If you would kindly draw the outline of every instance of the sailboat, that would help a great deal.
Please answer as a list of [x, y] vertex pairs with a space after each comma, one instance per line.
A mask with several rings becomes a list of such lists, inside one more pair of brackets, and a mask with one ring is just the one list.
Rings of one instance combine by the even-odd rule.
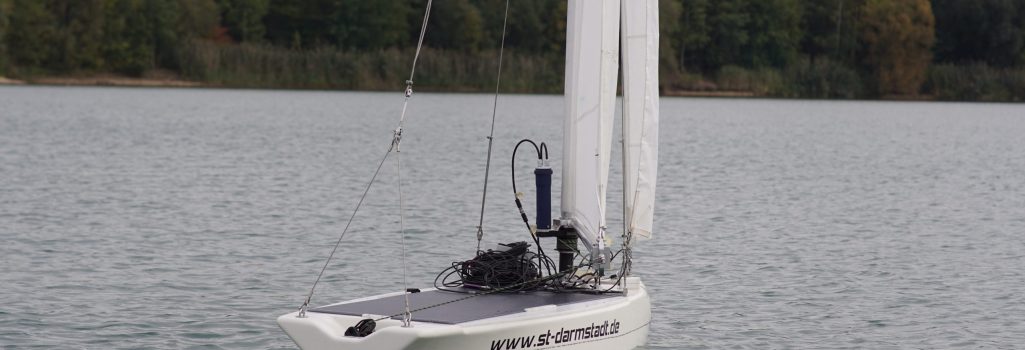
[[[631, 272], [633, 239], [652, 237], [658, 146], [658, 0], [568, 0], [564, 135], [562, 152], [561, 217], [552, 221], [550, 205], [551, 169], [546, 166], [547, 145], [534, 146], [541, 163], [535, 171], [538, 193], [536, 223], [530, 229], [536, 252], [525, 242], [503, 245], [482, 252], [479, 248], [477, 258], [455, 265], [435, 288], [412, 289], [316, 307], [309, 305], [313, 291], [299, 310], [277, 317], [277, 323], [300, 348], [308, 350], [323, 349], [633, 349], [646, 343], [651, 322], [650, 298], [645, 284]], [[606, 202], [619, 74], [623, 76], [622, 148], [624, 225], [619, 248], [613, 246], [606, 220]], [[512, 282], [479, 271], [486, 258], [512, 257]], [[540, 249], [545, 238], [555, 238], [558, 266]], [[421, 44], [431, 9], [429, 1], [420, 37]], [[404, 111], [392, 148], [398, 148]], [[412, 74], [406, 90], [406, 102], [412, 92]], [[453, 284], [445, 278], [453, 275], [460, 280]], [[520, 207], [524, 222], [528, 218]]]

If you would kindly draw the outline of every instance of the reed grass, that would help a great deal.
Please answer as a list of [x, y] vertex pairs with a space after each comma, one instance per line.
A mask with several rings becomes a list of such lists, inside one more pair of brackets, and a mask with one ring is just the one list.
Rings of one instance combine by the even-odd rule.
[[[182, 50], [180, 60], [180, 73], [186, 78], [221, 86], [232, 87], [367, 90], [394, 90], [403, 88], [414, 52], [409, 49], [387, 49], [355, 52], [332, 48], [323, 48], [308, 50], [293, 50], [265, 45], [243, 44], [222, 44], [204, 41], [193, 41]], [[461, 52], [426, 48], [422, 51], [417, 69], [416, 84], [419, 90], [454, 91], [491, 91], [494, 87], [498, 51]], [[533, 55], [506, 51], [502, 88], [503, 92], [550, 93], [562, 91], [562, 69], [561, 58]]]
[[821, 59], [815, 62], [801, 60], [784, 69], [766, 68], [751, 69], [735, 66], [725, 66], [716, 75], [714, 81], [714, 89], [721, 91], [741, 91], [750, 92], [757, 96], [764, 96], [794, 98], [835, 99], [848, 99], [864, 97], [865, 93], [861, 79], [856, 71], [843, 65], [827, 60]]
[[[192, 40], [176, 51], [176, 71], [182, 78], [214, 86], [244, 88], [329, 89], [354, 90], [400, 90], [404, 87], [413, 54], [412, 49], [386, 49], [367, 51], [354, 51], [328, 47], [308, 50], [296, 50], [260, 44], [239, 44]], [[843, 64], [823, 59], [813, 62], [803, 59], [783, 69], [725, 66], [712, 76], [683, 72], [662, 72], [661, 83], [665, 91], [689, 91], [702, 93], [740, 92], [769, 97], [846, 99], [875, 97], [863, 73]], [[931, 67], [921, 93], [937, 100], [1024, 102], [1025, 98], [1025, 68], [997, 68], [978, 63], [969, 65], [938, 64]], [[420, 91], [492, 92], [494, 88], [498, 50], [462, 51], [425, 48], [418, 63], [416, 87]], [[561, 54], [546, 54], [508, 50], [505, 57], [502, 93], [562, 93], [564, 58]], [[16, 78], [30, 80], [33, 76], [54, 74], [37, 68], [13, 66], [0, 50], [0, 73]]]
[[982, 101], [995, 102], [1020, 102], [1025, 101], [1025, 69], [1019, 68], [996, 68], [980, 63], [962, 66], [949, 64], [935, 65], [930, 69], [924, 88], [925, 92], [932, 95], [941, 100]]

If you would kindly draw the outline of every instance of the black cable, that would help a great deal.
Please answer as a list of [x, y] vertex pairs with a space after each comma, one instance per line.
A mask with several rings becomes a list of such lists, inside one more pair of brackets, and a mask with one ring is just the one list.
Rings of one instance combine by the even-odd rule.
[[467, 288], [492, 291], [499, 290], [513, 292], [547, 289], [548, 285], [538, 282], [530, 282], [543, 280], [541, 268], [544, 262], [539, 263], [535, 262], [535, 257], [542, 261], [547, 260], [529, 251], [530, 244], [526, 242], [503, 244], [507, 250], [489, 250], [485, 252], [478, 252], [477, 256], [470, 260], [455, 262], [436, 276], [435, 287], [442, 290], [457, 291], [450, 288]]
[[[540, 269], [545, 265], [554, 266], [554, 260], [531, 253], [526, 242], [501, 244], [509, 249], [502, 251], [490, 250], [478, 253], [476, 257], [470, 260], [454, 262], [436, 276], [434, 283], [435, 288], [446, 291], [465, 293], [481, 293], [485, 294], [507, 292], [542, 291], [572, 293], [611, 293], [616, 286], [623, 284], [625, 268], [625, 254], [622, 248], [611, 255], [610, 260], [614, 260], [622, 254], [624, 258], [624, 265], [621, 266], [613, 284], [605, 289], [594, 289], [593, 284], [598, 277], [592, 272], [577, 274], [576, 272], [591, 266], [591, 259], [589, 255], [577, 254], [579, 261], [568, 271], [544, 274]], [[534, 260], [541, 260], [540, 264]]]
[[[523, 143], [528, 143], [534, 146], [538, 160], [541, 161], [547, 157], [547, 146], [542, 142], [540, 148], [537, 143], [529, 139], [523, 139], [517, 143], [513, 150], [511, 162], [511, 173], [512, 185], [514, 193], [515, 203], [520, 214], [521, 218], [531, 235], [534, 242], [538, 249], [539, 261], [539, 265], [543, 266], [548, 274], [552, 274], [553, 270], [557, 271], [555, 263], [549, 264], [550, 260], [544, 252], [539, 239], [529, 224], [529, 220], [523, 208], [522, 202], [519, 197], [516, 184], [515, 171], [515, 162], [518, 149]], [[542, 155], [542, 149], [544, 149], [544, 153]]]
[[538, 155], [538, 159], [542, 159], [540, 149], [536, 143], [528, 139], [524, 139], [519, 141], [514, 148], [512, 155], [511, 165], [512, 183], [514, 194], [518, 193], [516, 186], [515, 169], [515, 165], [516, 155], [519, 147], [524, 143], [529, 143], [534, 146], [535, 150]]

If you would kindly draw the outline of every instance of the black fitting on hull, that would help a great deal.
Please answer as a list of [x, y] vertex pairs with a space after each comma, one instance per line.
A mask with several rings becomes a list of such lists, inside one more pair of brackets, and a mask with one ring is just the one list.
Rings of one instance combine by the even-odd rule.
[[570, 227], [559, 227], [557, 231], [538, 232], [538, 237], [552, 237], [556, 238], [556, 251], [559, 252], [559, 262], [558, 264], [560, 273], [570, 271], [574, 269], [575, 255], [577, 251], [577, 243], [579, 239], [576, 230]]

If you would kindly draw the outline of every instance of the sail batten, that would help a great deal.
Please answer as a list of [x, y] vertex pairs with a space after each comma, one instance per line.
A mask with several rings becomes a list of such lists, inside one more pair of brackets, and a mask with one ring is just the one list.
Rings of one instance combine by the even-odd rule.
[[623, 1], [622, 18], [622, 31], [624, 90], [623, 128], [624, 142], [624, 205], [627, 230], [637, 236], [651, 238], [653, 227], [654, 199], [657, 174], [658, 145], [659, 103], [658, 63], [659, 53], [658, 0]]
[[566, 84], [565, 88], [566, 108], [565, 130], [563, 150], [564, 156], [561, 211], [564, 220], [569, 220], [588, 246], [601, 248], [604, 244], [602, 237], [605, 224], [605, 202], [611, 150], [612, 128], [619, 69], [619, 50], [620, 0], [570, 0], [568, 4], [566, 70]]

